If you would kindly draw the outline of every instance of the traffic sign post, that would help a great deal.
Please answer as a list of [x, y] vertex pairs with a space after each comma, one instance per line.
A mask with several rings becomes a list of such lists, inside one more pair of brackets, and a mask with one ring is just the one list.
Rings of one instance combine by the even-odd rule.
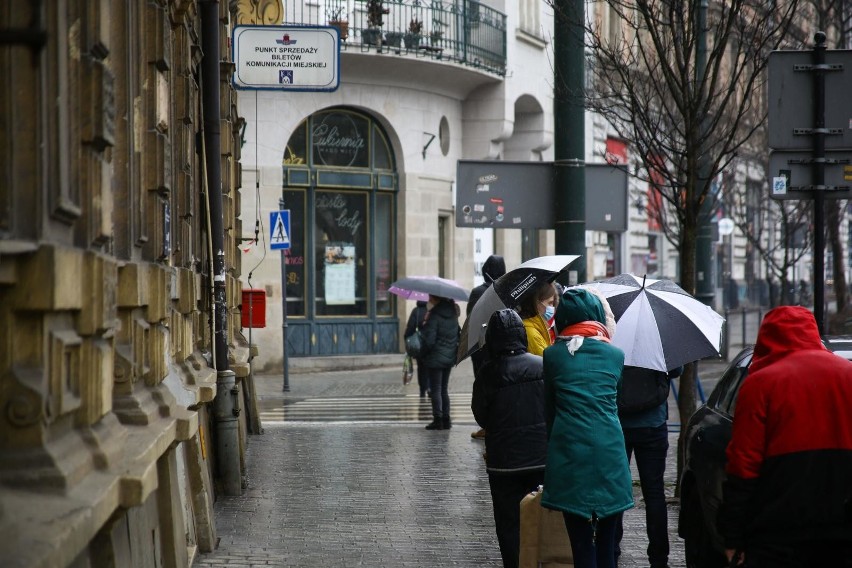
[[270, 211], [270, 250], [282, 250], [290, 248], [290, 210]]
[[[813, 147], [813, 118], [805, 109], [814, 109], [816, 101], [812, 78], [815, 71], [814, 52], [810, 50], [797, 51], [779, 50], [770, 53], [768, 61], [769, 82], [768, 123], [768, 146], [774, 150], [794, 150], [811, 151]], [[824, 79], [824, 118], [826, 130], [825, 148], [829, 150], [852, 149], [852, 127], [849, 109], [849, 94], [852, 90], [852, 50], [824, 50], [824, 68], [820, 69]]]
[[290, 248], [291, 242], [290, 237], [291, 233], [290, 226], [290, 210], [284, 209], [285, 203], [283, 197], [279, 199], [280, 210], [270, 212], [270, 249], [275, 250], [280, 250], [281, 270], [282, 314], [282, 345], [283, 367], [283, 392], [290, 392], [289, 379], [289, 361], [287, 351], [287, 332], [288, 328], [287, 311], [287, 296], [286, 251]]
[[[813, 177], [814, 159], [811, 152], [801, 151], [776, 151], [770, 152], [769, 173], [771, 185], [770, 197], [777, 200], [797, 200], [813, 198], [816, 187], [812, 181]], [[852, 199], [852, 152], [846, 153], [839, 151], [827, 151], [824, 161], [824, 181], [822, 191], [825, 199]]]
[[[841, 198], [850, 191], [852, 172], [847, 167], [852, 156], [852, 122], [849, 118], [847, 100], [852, 84], [852, 50], [826, 50], [826, 34], [821, 31], [814, 33], [815, 44], [812, 51], [775, 51], [769, 55], [769, 132], [771, 189], [770, 196], [774, 199], [814, 199], [814, 315], [820, 333], [824, 333], [824, 269], [825, 225], [824, 198]], [[812, 108], [811, 123], [802, 123], [805, 108]]]

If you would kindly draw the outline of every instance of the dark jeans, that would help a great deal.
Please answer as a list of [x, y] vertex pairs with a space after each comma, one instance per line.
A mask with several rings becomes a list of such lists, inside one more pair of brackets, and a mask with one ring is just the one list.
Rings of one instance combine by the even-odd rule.
[[601, 519], [597, 519], [597, 525], [595, 531], [591, 520], [566, 512], [563, 515], [571, 544], [574, 562], [574, 568], [615, 568], [615, 530], [621, 517], [620, 513]]
[[450, 402], [448, 392], [448, 384], [451, 368], [425, 368], [428, 378], [429, 388], [431, 392], [431, 397], [433, 417], [437, 420], [450, 419]]
[[424, 396], [429, 389], [429, 380], [427, 374], [427, 369], [421, 364], [420, 360], [417, 360], [416, 368], [417, 374], [417, 378], [419, 389], [420, 396]]
[[493, 506], [495, 525], [504, 568], [516, 568], [519, 564], [520, 536], [520, 502], [528, 494], [544, 483], [544, 470], [513, 474], [488, 474]]
[[[669, 551], [669, 544], [664, 484], [664, 476], [668, 446], [668, 427], [665, 423], [658, 427], [640, 428], [627, 428], [623, 429], [628, 460], [635, 454], [641, 489], [646, 508], [646, 528], [649, 544], [647, 550], [648, 557], [651, 568], [667, 567]], [[623, 530], [620, 514], [616, 529], [616, 548], [620, 546]]]
[[772, 545], [765, 545], [746, 550], [745, 557], [747, 568], [821, 568], [825, 567], [840, 568], [852, 568], [852, 544], [845, 542], [817, 541], [808, 541], [800, 543], [779, 543]]

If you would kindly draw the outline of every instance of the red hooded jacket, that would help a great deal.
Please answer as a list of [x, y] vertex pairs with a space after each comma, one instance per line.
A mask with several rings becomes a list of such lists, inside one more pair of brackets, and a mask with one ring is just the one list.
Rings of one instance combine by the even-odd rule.
[[723, 487], [723, 501], [719, 516], [719, 527], [728, 548], [747, 549], [763, 542], [791, 542], [817, 540], [852, 540], [852, 363], [826, 350], [821, 341], [813, 315], [806, 308], [786, 306], [769, 311], [760, 327], [749, 372], [738, 394], [732, 437], [727, 449], [727, 480]]

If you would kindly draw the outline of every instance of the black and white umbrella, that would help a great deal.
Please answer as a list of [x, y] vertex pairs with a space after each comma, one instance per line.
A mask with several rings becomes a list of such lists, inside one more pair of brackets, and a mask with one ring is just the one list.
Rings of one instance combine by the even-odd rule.
[[460, 362], [484, 344], [485, 328], [492, 314], [500, 309], [513, 308], [520, 304], [526, 294], [536, 289], [537, 285], [542, 282], [552, 282], [562, 270], [563, 270], [580, 255], [549, 255], [528, 260], [499, 278], [485, 291], [475, 304], [462, 329], [456, 363]]
[[392, 283], [388, 291], [407, 299], [418, 300], [428, 300], [428, 296], [432, 295], [467, 302], [470, 292], [455, 281], [435, 276], [411, 276], [402, 278]]
[[595, 288], [608, 300], [617, 324], [612, 343], [625, 352], [625, 365], [668, 371], [688, 363], [719, 354], [724, 318], [689, 294], [670, 280], [658, 280], [627, 274], [622, 274], [613, 278], [581, 285], [586, 287]]

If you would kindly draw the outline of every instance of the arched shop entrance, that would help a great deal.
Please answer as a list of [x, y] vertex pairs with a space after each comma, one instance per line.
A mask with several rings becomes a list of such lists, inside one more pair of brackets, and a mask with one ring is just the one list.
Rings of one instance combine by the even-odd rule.
[[286, 257], [287, 350], [290, 356], [385, 353], [398, 353], [398, 321], [393, 300], [387, 289], [395, 277], [397, 175], [394, 156], [384, 131], [369, 115], [346, 108], [334, 108], [317, 112], [303, 121], [290, 136], [283, 158], [283, 205], [291, 213], [291, 246]]

